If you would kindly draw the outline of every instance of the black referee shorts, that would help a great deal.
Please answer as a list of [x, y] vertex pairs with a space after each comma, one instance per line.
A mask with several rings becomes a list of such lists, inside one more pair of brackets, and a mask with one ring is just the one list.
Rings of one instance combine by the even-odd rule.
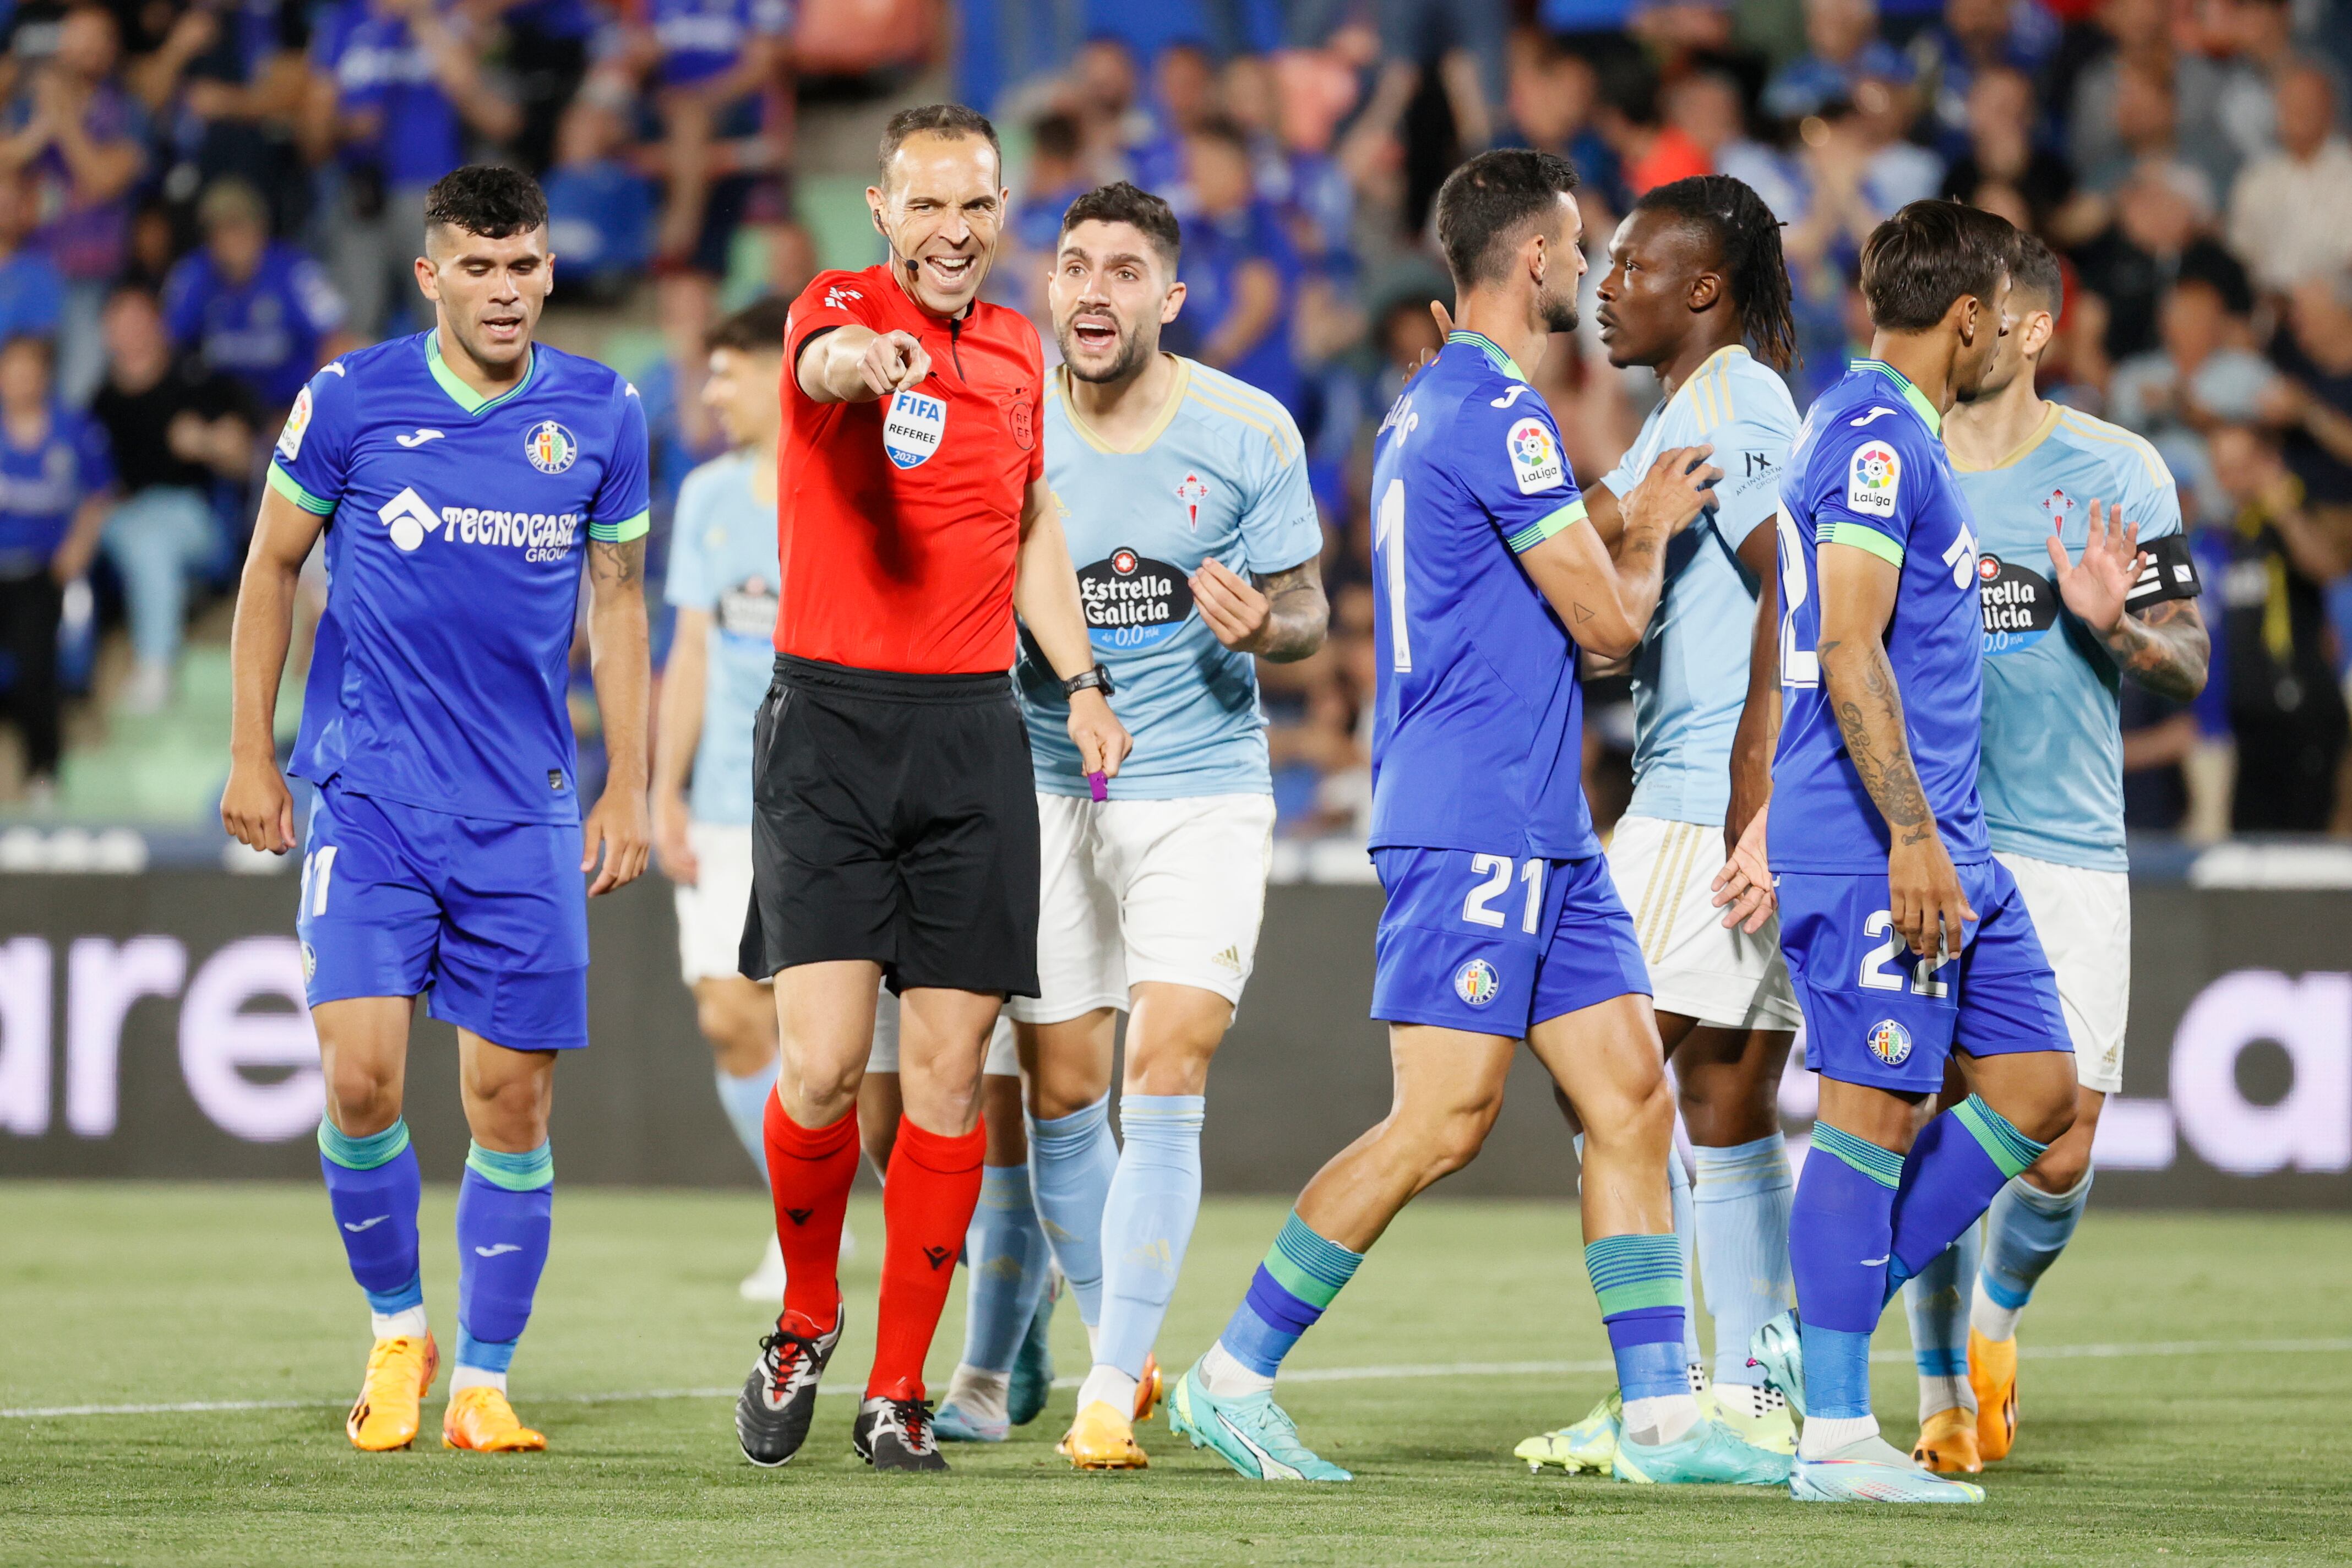
[[936, 675], [872, 671], [778, 655], [772, 687], [754, 724], [753, 890], [740, 952], [740, 972], [760, 981], [794, 964], [866, 959], [881, 964], [892, 991], [935, 987], [1036, 997], [1040, 828], [1027, 734], [1007, 674]]

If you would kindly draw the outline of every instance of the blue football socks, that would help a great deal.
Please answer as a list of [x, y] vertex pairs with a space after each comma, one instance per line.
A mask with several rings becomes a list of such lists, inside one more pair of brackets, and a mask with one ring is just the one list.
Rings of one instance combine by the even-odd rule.
[[456, 1226], [460, 1264], [458, 1311], [459, 1337], [451, 1392], [481, 1383], [504, 1389], [507, 1371], [531, 1311], [536, 1288], [549, 1251], [554, 1163], [548, 1142], [522, 1154], [487, 1150], [477, 1142], [471, 1145], [458, 1196]]
[[[1693, 1279], [1696, 1270], [1696, 1217], [1690, 1180], [1677, 1151], [1669, 1150], [1667, 1164], [1671, 1217], [1680, 1258], [1682, 1288], [1682, 1352], [1685, 1366], [1703, 1365], [1706, 1358], [1698, 1337]], [[1575, 1133], [1572, 1142], [1580, 1164], [1586, 1143], [1584, 1133]]]
[[1868, 1374], [1869, 1342], [1884, 1307], [1895, 1195], [1903, 1175], [1903, 1157], [1823, 1121], [1815, 1121], [1811, 1152], [1795, 1190], [1790, 1222], [1790, 1261], [1801, 1321], [1807, 1417], [1833, 1421], [1867, 1419], [1871, 1413]]
[[1982, 1215], [2003, 1187], [2042, 1156], [2047, 1146], [2025, 1136], [1979, 1096], [1971, 1095], [1924, 1127], [1902, 1165], [1899, 1193], [1894, 1210], [1887, 1294], [1941, 1253]]
[[1971, 1226], [1943, 1253], [1906, 1283], [1903, 1291], [1920, 1389], [1920, 1418], [1923, 1424], [1936, 1412], [1955, 1407], [1977, 1408], [1969, 1380], [1968, 1341], [1970, 1297], [1980, 1249], [1979, 1228]]
[[1076, 1299], [1082, 1322], [1092, 1330], [1100, 1323], [1103, 1266], [1101, 1234], [1104, 1208], [1118, 1161], [1118, 1145], [1108, 1123], [1108, 1095], [1103, 1100], [1061, 1118], [1029, 1121], [1030, 1163], [1036, 1207], [1055, 1259]]
[[1317, 1322], [1361, 1263], [1363, 1257], [1316, 1233], [1293, 1211], [1255, 1272], [1248, 1290], [1202, 1365], [1213, 1393], [1223, 1396], [1251, 1393], [1246, 1382], [1269, 1387], [1286, 1356], [1307, 1329]]
[[2036, 1284], [2070, 1241], [2085, 1206], [2095, 1173], [2089, 1169], [2074, 1185], [2062, 1194], [2049, 1194], [2019, 1178], [2008, 1182], [1988, 1210], [1981, 1268], [1976, 1275], [1974, 1315], [1978, 1331], [1995, 1342], [2014, 1338], [2016, 1318], [2027, 1303]]
[[963, 1365], [992, 1373], [1009, 1374], [1040, 1300], [1051, 1257], [1032, 1200], [1031, 1173], [1026, 1165], [982, 1167], [980, 1197], [964, 1244], [969, 1270], [966, 1335], [961, 1359]]
[[1200, 1148], [1204, 1114], [1204, 1097], [1126, 1094], [1119, 1103], [1124, 1145], [1102, 1212], [1098, 1246], [1103, 1266], [1100, 1335], [1095, 1360], [1138, 1378], [1163, 1321], [1199, 1212], [1202, 1184]]
[[759, 1173], [763, 1191], [768, 1184], [764, 1129], [765, 1105], [772, 1095], [780, 1072], [780, 1058], [747, 1077], [734, 1077], [719, 1068], [714, 1074], [719, 1101], [739, 1140]]
[[424, 1333], [425, 1328], [419, 1257], [418, 1219], [422, 1179], [404, 1119], [374, 1134], [355, 1139], [322, 1119], [318, 1136], [321, 1168], [332, 1212], [354, 1278], [367, 1296], [376, 1338]]
[[1696, 1252], [1707, 1308], [1715, 1321], [1716, 1383], [1757, 1386], [1763, 1381], [1762, 1370], [1748, 1363], [1748, 1349], [1755, 1331], [1788, 1308], [1792, 1300], [1788, 1239], [1794, 1184], [1783, 1139], [1777, 1133], [1750, 1142], [1722, 1148], [1694, 1146]]
[[1675, 1235], [1612, 1235], [1587, 1244], [1584, 1258], [1611, 1344], [1622, 1397], [1624, 1430], [1639, 1443], [1653, 1444], [1677, 1440], [1700, 1420], [1688, 1376], [1685, 1342], [1687, 1286], [1681, 1243]]

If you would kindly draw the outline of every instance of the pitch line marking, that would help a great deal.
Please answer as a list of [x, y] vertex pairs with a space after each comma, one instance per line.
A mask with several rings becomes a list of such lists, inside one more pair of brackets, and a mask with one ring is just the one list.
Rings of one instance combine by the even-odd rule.
[[[2021, 1360], [2173, 1358], [2231, 1354], [2301, 1354], [2352, 1352], [2352, 1337], [2294, 1340], [2200, 1341], [2020, 1346]], [[1314, 1384], [1412, 1379], [1470, 1379], [1500, 1376], [1584, 1375], [1613, 1372], [1612, 1360], [1477, 1362], [1310, 1368], [1285, 1372], [1285, 1384]], [[33, 1419], [120, 1415], [227, 1413], [346, 1407], [346, 1399], [240, 1400], [0, 1408], [0, 1419]], [[638, 1391], [532, 1395], [526, 1403], [583, 1405], [735, 1397], [740, 1390], [732, 1386], [663, 1388]], [[1874, 1350], [1873, 1363], [1911, 1363], [1910, 1350]], [[863, 1391], [856, 1385], [819, 1389], [820, 1395], [853, 1396]], [[1076, 1389], [1083, 1380], [1066, 1376], [1054, 1382], [1056, 1390]]]

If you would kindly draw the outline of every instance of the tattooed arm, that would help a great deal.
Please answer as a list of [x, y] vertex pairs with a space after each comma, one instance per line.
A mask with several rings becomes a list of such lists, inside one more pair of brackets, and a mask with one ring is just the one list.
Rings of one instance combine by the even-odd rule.
[[2088, 507], [2085, 544], [2080, 561], [2073, 559], [2055, 534], [2047, 543], [2063, 604], [2104, 642], [2120, 668], [2152, 692], [2181, 703], [2191, 700], [2202, 690], [2208, 673], [2210, 637], [2193, 600], [2162, 600], [2136, 614], [2127, 610], [2127, 595], [2149, 561], [2138, 548], [2137, 528], [2096, 499]]
[[1822, 683], [1857, 774], [1890, 829], [1888, 879], [1893, 924], [1916, 954], [1958, 953], [1965, 940], [1965, 922], [1974, 919], [1923, 790], [1908, 745], [1902, 700], [1884, 643], [1900, 581], [1900, 567], [1860, 547], [1826, 542], [1818, 547], [1821, 630], [1818, 653]]
[[607, 783], [601, 796], [583, 822], [583, 872], [595, 868], [601, 849], [604, 863], [588, 892], [594, 897], [633, 881], [646, 867], [650, 847], [646, 772], [650, 669], [644, 577], [646, 540], [642, 536], [624, 543], [590, 540], [587, 548], [590, 604], [588, 621], [591, 667], [608, 763]]
[[2192, 701], [2203, 689], [2208, 677], [2210, 647], [2210, 635], [2194, 599], [2161, 601], [2143, 613], [2126, 613], [2104, 640], [2121, 668], [2147, 689], [2178, 702]]
[[1204, 618], [1223, 646], [1278, 662], [1291, 662], [1307, 658], [1323, 646], [1328, 626], [1328, 604], [1320, 578], [1318, 560], [1312, 558], [1288, 569], [1267, 574], [1252, 574], [1247, 581], [1211, 557], [1191, 576], [1190, 584]]
[[1568, 527], [1519, 553], [1518, 560], [1581, 649], [1608, 660], [1627, 658], [1638, 646], [1661, 595], [1666, 542], [1698, 515], [1720, 471], [1703, 461], [1711, 448], [1700, 446], [1664, 452], [1622, 505], [1622, 527], [1613, 551], [1594, 526], [1586, 525]]

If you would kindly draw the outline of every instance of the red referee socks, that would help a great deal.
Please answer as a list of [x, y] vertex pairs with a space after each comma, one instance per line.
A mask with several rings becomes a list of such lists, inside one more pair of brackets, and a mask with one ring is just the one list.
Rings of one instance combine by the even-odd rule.
[[838, 1300], [837, 1264], [847, 1199], [857, 1170], [859, 1153], [855, 1109], [826, 1127], [810, 1130], [794, 1121], [772, 1093], [766, 1103], [763, 1131], [779, 1243], [788, 1274], [782, 1303], [786, 1313], [802, 1319], [795, 1330], [816, 1334], [833, 1326]]
[[902, 1116], [885, 1184], [886, 1245], [881, 1275], [877, 1348], [866, 1396], [920, 1397], [924, 1363], [946, 1300], [955, 1264], [979, 1200], [986, 1134], [980, 1125], [962, 1137], [933, 1133]]

